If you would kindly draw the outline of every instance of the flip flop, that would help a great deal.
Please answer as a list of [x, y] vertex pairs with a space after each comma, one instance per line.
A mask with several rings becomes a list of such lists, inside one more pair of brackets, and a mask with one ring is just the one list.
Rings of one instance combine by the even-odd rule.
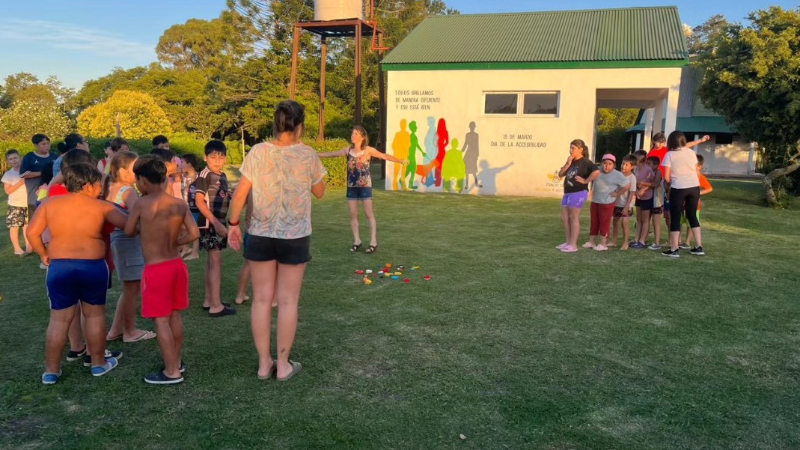
[[262, 376], [257, 374], [259, 380], [266, 380], [271, 378], [274, 372], [276, 372], [277, 366], [276, 362], [273, 358], [271, 368], [268, 371], [266, 376]]
[[142, 330], [144, 332], [138, 337], [133, 339], [127, 340], [123, 339], [124, 344], [125, 343], [133, 343], [146, 340], [149, 340], [157, 337], [156, 333], [152, 331], [148, 331]]
[[295, 362], [290, 360], [289, 362], [292, 367], [292, 370], [289, 375], [283, 378], [278, 378], [276, 373], [276, 380], [279, 381], [283, 382], [287, 381], [302, 370], [302, 366], [299, 362]]
[[216, 313], [211, 313], [209, 310], [208, 316], [213, 318], [227, 316], [236, 314], [236, 310], [226, 305], [223, 305], [223, 309]]
[[111, 342], [119, 340], [123, 338], [123, 334], [119, 334], [119, 335], [113, 337], [109, 337], [107, 336], [106, 340], [107, 342]]
[[377, 244], [375, 245], [369, 245], [367, 249], [366, 248], [365, 253], [369, 254], [374, 253], [377, 249]]
[[[221, 302], [221, 304], [225, 307], [229, 307], [232, 305], [229, 303]], [[204, 306], [202, 306], [202, 309], [206, 311], [209, 311], [210, 309], [210, 307]]]
[[359, 250], [362, 245], [361, 243], [357, 244], [353, 244], [350, 248], [350, 251], [353, 252], [355, 252]]

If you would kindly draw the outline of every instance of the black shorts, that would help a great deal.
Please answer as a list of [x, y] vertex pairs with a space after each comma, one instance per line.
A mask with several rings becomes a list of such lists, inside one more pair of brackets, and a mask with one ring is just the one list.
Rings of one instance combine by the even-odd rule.
[[252, 261], [261, 262], [277, 260], [278, 263], [294, 265], [307, 263], [311, 260], [310, 247], [310, 236], [294, 239], [283, 239], [251, 235], [245, 235], [246, 242], [244, 250], [244, 258]]
[[613, 218], [631, 217], [631, 215], [630, 211], [628, 211], [628, 215], [624, 217], [623, 213], [625, 209], [624, 207], [617, 207], [615, 206], [613, 214]]
[[637, 198], [634, 205], [644, 211], [650, 211], [653, 209], [653, 205], [654, 203], [652, 198], [647, 200], [643, 200]]

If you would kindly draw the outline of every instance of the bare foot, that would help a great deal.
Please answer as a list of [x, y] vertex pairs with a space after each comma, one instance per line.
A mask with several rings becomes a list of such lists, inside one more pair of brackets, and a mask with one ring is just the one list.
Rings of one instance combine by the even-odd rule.
[[618, 245], [615, 242], [613, 243], [609, 243], [605, 246], [610, 247], [615, 247]]
[[629, 247], [628, 243], [624, 243], [626, 244], [623, 244], [621, 248], [620, 249], [620, 250], [625, 251], [629, 249]]

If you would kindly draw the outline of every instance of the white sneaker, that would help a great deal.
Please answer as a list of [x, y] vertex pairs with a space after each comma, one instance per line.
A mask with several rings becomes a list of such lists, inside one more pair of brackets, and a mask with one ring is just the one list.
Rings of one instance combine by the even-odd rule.
[[47, 270], [48, 267], [42, 263], [40, 263], [39, 268], [43, 270]]
[[593, 248], [595, 247], [595, 245], [589, 242], [586, 242], [582, 247], [586, 249]]
[[596, 246], [595, 245], [594, 250], [599, 251], [607, 251], [608, 249], [608, 247], [601, 244], [600, 244]]

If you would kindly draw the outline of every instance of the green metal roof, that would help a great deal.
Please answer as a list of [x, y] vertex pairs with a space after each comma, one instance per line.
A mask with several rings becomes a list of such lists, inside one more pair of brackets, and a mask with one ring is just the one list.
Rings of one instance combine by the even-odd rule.
[[[691, 132], [717, 134], [722, 133], [736, 133], [725, 122], [723, 118], [718, 116], [708, 116], [704, 117], [677, 117], [676, 129], [685, 132]], [[643, 132], [645, 128], [645, 123], [639, 123], [627, 130], [627, 132]]]
[[497, 14], [453, 15], [431, 16], [418, 25], [382, 62], [386, 70], [403, 70], [403, 65], [432, 65], [439, 69], [448, 64], [468, 64], [474, 66], [468, 68], [493, 68], [490, 64], [501, 63], [497, 68], [512, 68], [509, 63], [525, 64], [538, 63], [544, 68], [555, 68], [562, 64], [566, 67], [591, 67], [593, 63], [610, 63], [651, 61], [656, 66], [665, 66], [664, 61], [684, 66], [688, 59], [688, 51], [677, 7], [644, 7], [637, 8]]

